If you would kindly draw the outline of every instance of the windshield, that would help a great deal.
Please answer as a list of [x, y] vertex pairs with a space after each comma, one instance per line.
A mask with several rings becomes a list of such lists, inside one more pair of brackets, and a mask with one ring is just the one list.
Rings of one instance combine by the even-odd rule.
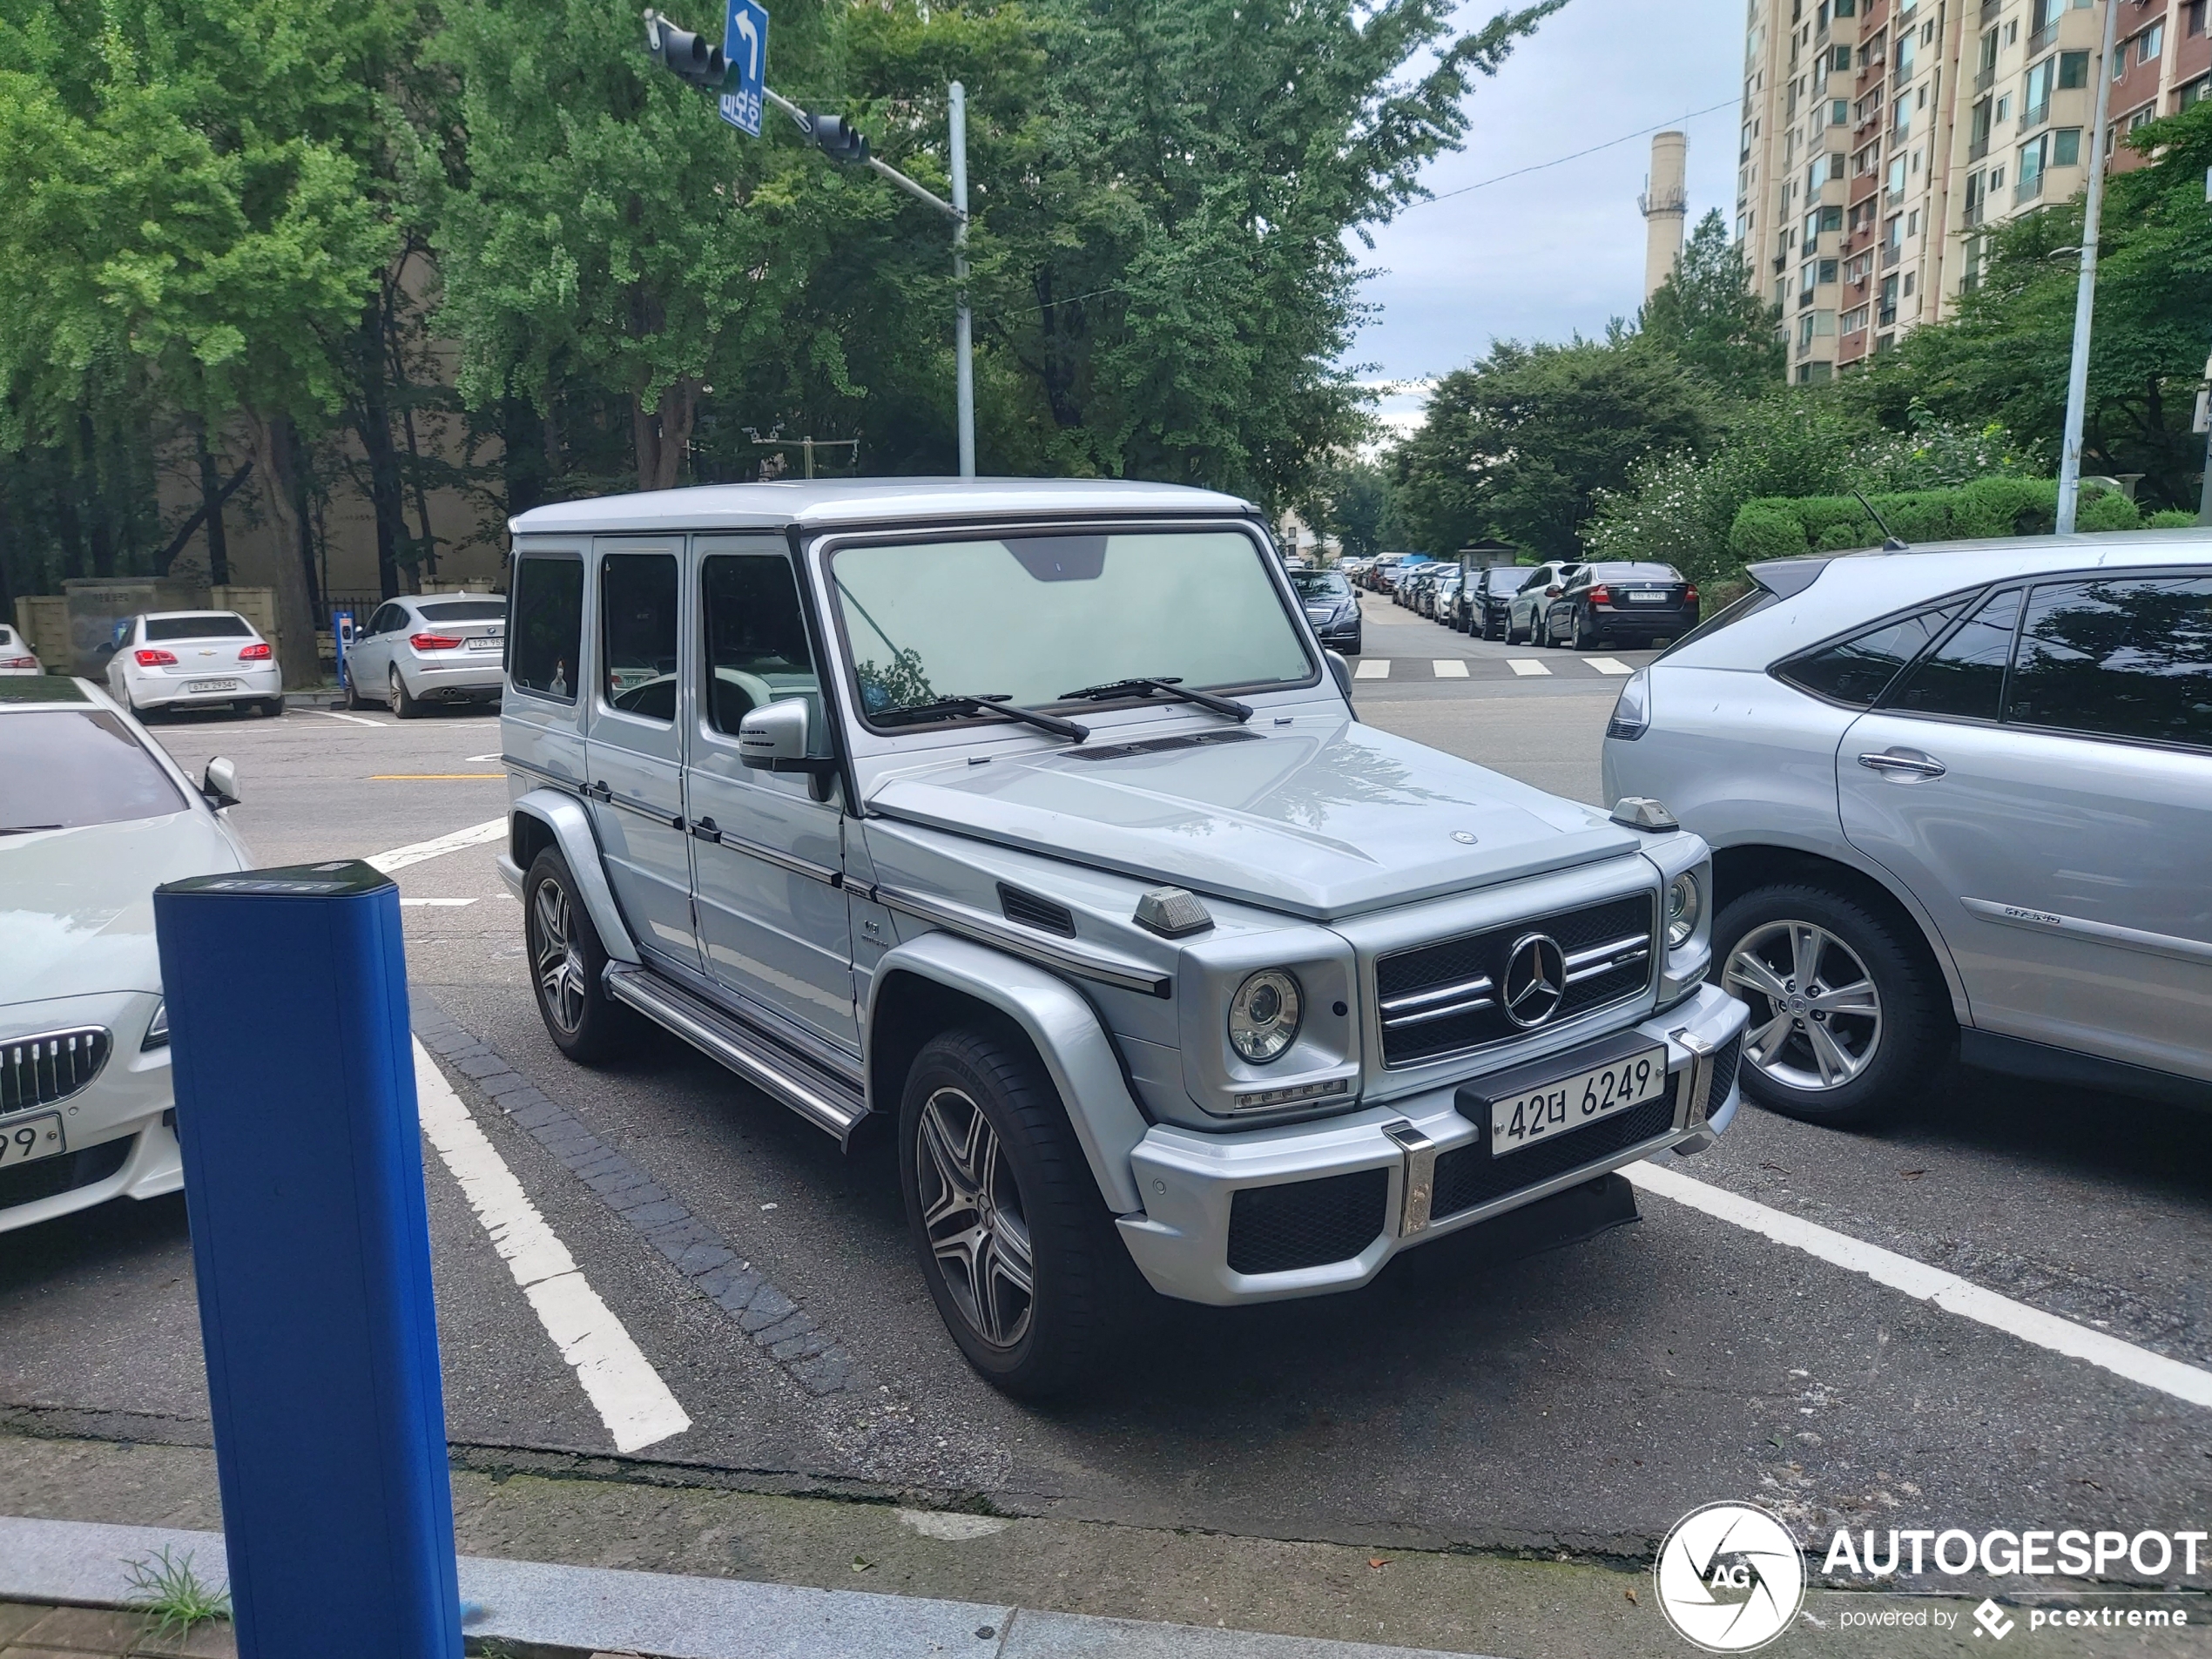
[[1055, 703], [1084, 688], [1133, 678], [1177, 678], [1190, 688], [1251, 688], [1311, 684], [1317, 674], [1264, 563], [1273, 556], [1238, 531], [1134, 531], [843, 548], [834, 554], [830, 570], [864, 713], [872, 716], [957, 697], [1004, 697], [1023, 706]]
[[204, 638], [250, 637], [253, 631], [242, 617], [227, 613], [152, 617], [145, 622], [145, 637], [147, 641], [172, 641]]
[[1342, 598], [1349, 596], [1350, 590], [1344, 577], [1335, 571], [1298, 571], [1291, 574], [1293, 586], [1302, 600], [1323, 598]]
[[495, 599], [421, 603], [415, 608], [425, 621], [436, 622], [485, 621], [503, 619], [506, 613], [505, 601]]
[[119, 718], [103, 710], [25, 710], [0, 715], [0, 777], [37, 780], [36, 788], [0, 791], [0, 835], [32, 830], [70, 828], [172, 814], [185, 810], [186, 805], [158, 762], [140, 745]]

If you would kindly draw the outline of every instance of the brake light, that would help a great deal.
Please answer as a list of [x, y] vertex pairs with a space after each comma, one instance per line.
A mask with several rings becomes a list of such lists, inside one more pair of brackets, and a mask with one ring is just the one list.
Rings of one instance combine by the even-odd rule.
[[1693, 583], [1685, 587], [1683, 597], [1683, 604], [1696, 604], [1698, 600], [1698, 593]]
[[38, 664], [35, 656], [24, 656], [10, 658], [0, 658], [0, 668], [20, 669], [35, 669]]
[[417, 633], [409, 637], [409, 644], [417, 651], [428, 651], [456, 649], [463, 644], [461, 639], [432, 633]]
[[1609, 590], [1606, 585], [1599, 584], [1592, 587], [1588, 591], [1588, 597], [1591, 603], [1598, 604], [1608, 604], [1612, 602]]
[[136, 663], [141, 667], [149, 667], [175, 664], [178, 660], [174, 654], [165, 650], [153, 649], [138, 649], [134, 653]]
[[240, 661], [260, 661], [271, 659], [273, 648], [266, 642], [258, 642], [243, 648], [239, 654]]

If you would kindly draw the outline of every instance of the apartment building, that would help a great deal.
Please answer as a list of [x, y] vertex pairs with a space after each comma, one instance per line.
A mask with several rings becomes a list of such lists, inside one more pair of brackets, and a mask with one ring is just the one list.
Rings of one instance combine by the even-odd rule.
[[[1750, 0], [1736, 225], [1753, 283], [1781, 309], [1793, 381], [1818, 383], [1892, 346], [1902, 330], [1946, 315], [1976, 282], [1988, 227], [2080, 191], [2095, 157], [2122, 170], [2141, 163], [2117, 138], [2154, 116], [2182, 109], [2212, 91], [2212, 53], [2204, 0]], [[2119, 7], [2108, 120], [2101, 144], [2091, 137], [2104, 3]]]

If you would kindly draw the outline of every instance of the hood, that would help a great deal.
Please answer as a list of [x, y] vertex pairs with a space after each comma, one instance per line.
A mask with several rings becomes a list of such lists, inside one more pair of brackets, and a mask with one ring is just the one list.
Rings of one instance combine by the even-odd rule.
[[0, 837], [0, 1004], [124, 990], [156, 991], [160, 981], [151, 899], [155, 887], [175, 879], [243, 867], [235, 844], [203, 814], [187, 812], [145, 819]]
[[1438, 897], [1637, 851], [1637, 837], [1594, 808], [1552, 796], [1472, 764], [1358, 723], [1344, 721], [1317, 729], [1223, 729], [1143, 741], [1099, 745], [931, 769], [890, 778], [870, 797], [870, 807], [890, 817], [1320, 920]]

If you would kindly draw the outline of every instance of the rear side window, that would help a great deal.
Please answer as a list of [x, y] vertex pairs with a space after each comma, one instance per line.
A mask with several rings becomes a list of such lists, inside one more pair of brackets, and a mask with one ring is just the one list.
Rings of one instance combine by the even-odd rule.
[[537, 556], [516, 561], [511, 604], [512, 623], [508, 632], [511, 684], [517, 689], [570, 704], [576, 700], [581, 636], [583, 567], [579, 558]]
[[1996, 720], [2002, 706], [2006, 675], [2023, 597], [2020, 590], [1998, 593], [1963, 622], [1939, 646], [1907, 671], [1885, 702], [1896, 711]]
[[1673, 655], [1691, 644], [1739, 621], [1762, 611], [1778, 602], [1778, 596], [1763, 586], [1755, 584], [1750, 590], [1705, 617], [1662, 652], [1662, 658]]
[[227, 612], [200, 615], [164, 617], [147, 619], [145, 624], [145, 639], [149, 642], [221, 637], [250, 637], [253, 631], [243, 617]]
[[2087, 580], [2041, 585], [2032, 590], [2013, 671], [2006, 720], [2102, 736], [2212, 747], [2212, 577]]
[[1955, 604], [1886, 621], [1849, 638], [1783, 664], [1777, 671], [1781, 678], [1814, 694], [1850, 706], [1868, 707], [1879, 698], [1900, 669], [1918, 657], [1958, 613], [1962, 605]]
[[165, 816], [185, 810], [185, 802], [162, 767], [116, 716], [104, 710], [71, 711], [37, 710], [0, 714], [0, 778], [36, 779], [36, 788], [0, 790], [0, 835], [45, 829], [62, 829]]
[[496, 598], [454, 601], [424, 602], [416, 607], [423, 620], [433, 622], [467, 622], [499, 620], [507, 613], [505, 603]]
[[671, 554], [608, 554], [602, 561], [603, 654], [605, 702], [614, 709], [658, 721], [672, 721], [676, 712], [678, 631], [678, 563]]

